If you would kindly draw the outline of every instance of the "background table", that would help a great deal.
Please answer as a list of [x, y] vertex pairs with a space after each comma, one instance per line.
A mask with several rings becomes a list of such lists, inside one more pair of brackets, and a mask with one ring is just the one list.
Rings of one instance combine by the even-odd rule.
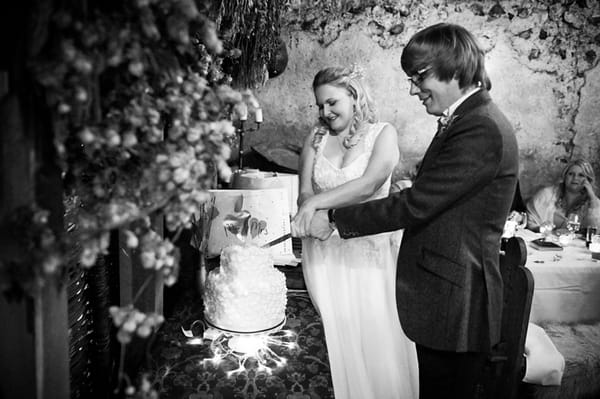
[[528, 250], [526, 266], [533, 274], [535, 287], [530, 318], [530, 322], [536, 323], [553, 322], [578, 323], [600, 321], [600, 261], [591, 259], [591, 253], [585, 246], [585, 241], [579, 237], [575, 239], [561, 251], [541, 251], [531, 247], [529, 242], [542, 236], [529, 230], [519, 230], [516, 235], [523, 238], [527, 244]]

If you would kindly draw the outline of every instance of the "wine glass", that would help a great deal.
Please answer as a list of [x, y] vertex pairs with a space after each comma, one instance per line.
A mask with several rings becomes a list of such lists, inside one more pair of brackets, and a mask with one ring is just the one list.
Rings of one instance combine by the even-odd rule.
[[574, 213], [570, 213], [567, 218], [567, 228], [570, 233], [571, 236], [574, 236], [577, 231], [579, 230], [580, 226], [580, 219], [578, 214]]
[[521, 229], [525, 229], [527, 226], [527, 214], [524, 212], [519, 212], [517, 222], [518, 222], [517, 229], [517, 230]]
[[539, 231], [542, 235], [542, 241], [546, 241], [549, 236], [552, 232], [555, 226], [551, 221], [544, 221], [540, 226]]

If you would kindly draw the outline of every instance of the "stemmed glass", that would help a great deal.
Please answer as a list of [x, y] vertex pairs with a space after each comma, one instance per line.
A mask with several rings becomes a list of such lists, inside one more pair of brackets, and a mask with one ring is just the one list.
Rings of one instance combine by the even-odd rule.
[[527, 214], [524, 212], [519, 212], [518, 215], [517, 222], [518, 222], [517, 226], [517, 230], [521, 229], [525, 229], [527, 226]]
[[552, 232], [555, 227], [555, 225], [550, 221], [544, 221], [540, 226], [539, 231], [542, 235], [542, 240], [546, 242], [548, 238]]
[[571, 237], [574, 237], [576, 232], [579, 230], [580, 226], [580, 219], [578, 214], [574, 213], [570, 213], [568, 216], [567, 221], [567, 228], [570, 233]]

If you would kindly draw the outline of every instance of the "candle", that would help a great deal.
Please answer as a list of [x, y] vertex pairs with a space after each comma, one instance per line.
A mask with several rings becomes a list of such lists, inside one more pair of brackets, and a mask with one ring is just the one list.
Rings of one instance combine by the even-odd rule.
[[589, 249], [592, 253], [592, 258], [595, 259], [600, 260], [600, 235], [596, 234], [595, 234], [591, 236], [591, 241], [589, 245]]
[[242, 102], [243, 103], [238, 103], [235, 107], [237, 113], [238, 113], [240, 122], [241, 121], [246, 121], [248, 117], [248, 110], [246, 104]]
[[591, 250], [592, 259], [599, 260], [600, 260], [600, 242], [591, 242], [589, 246], [590, 252]]
[[591, 251], [593, 259], [600, 260], [600, 235], [595, 234], [591, 237], [591, 241], [589, 245], [589, 250]]
[[262, 109], [257, 107], [255, 115], [255, 119], [256, 123], [261, 123], [263, 122], [263, 118]]

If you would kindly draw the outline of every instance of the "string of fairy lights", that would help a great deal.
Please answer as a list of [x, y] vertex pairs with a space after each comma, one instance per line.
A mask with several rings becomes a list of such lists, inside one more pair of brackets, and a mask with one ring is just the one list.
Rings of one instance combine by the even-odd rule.
[[203, 359], [201, 363], [203, 367], [209, 364], [215, 367], [221, 366], [225, 361], [232, 362], [238, 366], [234, 369], [226, 372], [227, 377], [231, 377], [248, 370], [250, 362], [256, 362], [256, 371], [271, 374], [273, 370], [286, 366], [288, 360], [279, 354], [283, 350], [293, 350], [298, 349], [297, 334], [291, 330], [280, 329], [285, 323], [283, 322], [277, 327], [267, 332], [256, 334], [249, 334], [225, 332], [210, 326], [203, 320], [195, 320], [188, 330], [181, 327], [183, 333], [187, 338], [187, 345], [203, 345], [210, 341], [210, 351], [213, 357]]

